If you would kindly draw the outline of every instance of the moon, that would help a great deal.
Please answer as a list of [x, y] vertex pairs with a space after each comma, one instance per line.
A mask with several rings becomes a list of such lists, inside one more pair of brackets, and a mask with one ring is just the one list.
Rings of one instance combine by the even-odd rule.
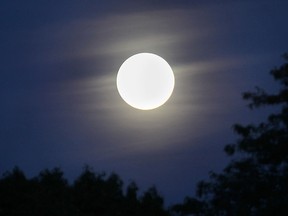
[[117, 88], [120, 95], [125, 102], [131, 106], [137, 109], [144, 110], [151, 110], [161, 106], [169, 99], [172, 94], [174, 87], [175, 83], [175, 79], [173, 71], [169, 64], [161, 57], [155, 54], [149, 53], [138, 53], [128, 58], [121, 66], [118, 72], [117, 77]]

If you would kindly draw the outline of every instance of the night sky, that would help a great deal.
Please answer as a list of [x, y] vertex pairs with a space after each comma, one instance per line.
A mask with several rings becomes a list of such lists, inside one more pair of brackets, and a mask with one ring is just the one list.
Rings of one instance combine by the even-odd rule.
[[[288, 0], [241, 0], [229, 1], [147, 0], [143, 1], [75, 0], [1, 0], [0, 6], [0, 174], [18, 165], [30, 177], [37, 175], [42, 169], [60, 167], [71, 181], [80, 174], [84, 165], [90, 165], [97, 172], [116, 172], [127, 184], [134, 179], [143, 191], [154, 184], [165, 198], [167, 204], [179, 202], [187, 195], [194, 195], [197, 181], [208, 178], [209, 170], [219, 171], [230, 161], [223, 151], [224, 146], [238, 139], [230, 127], [235, 123], [248, 123], [260, 121], [267, 114], [266, 110], [252, 112], [247, 107], [247, 102], [242, 100], [241, 92], [252, 90], [257, 85], [272, 91], [277, 88], [268, 72], [282, 63], [281, 55], [287, 50], [288, 41], [287, 18]], [[175, 86], [173, 94], [166, 104], [155, 110], [143, 111], [132, 108], [121, 99], [116, 88], [116, 78], [119, 67], [128, 57], [141, 52], [150, 52], [162, 56], [172, 67], [175, 77]]]

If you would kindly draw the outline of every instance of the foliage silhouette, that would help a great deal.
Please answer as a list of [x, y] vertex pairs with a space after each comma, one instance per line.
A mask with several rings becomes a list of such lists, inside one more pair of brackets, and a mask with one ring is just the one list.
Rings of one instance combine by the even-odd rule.
[[95, 215], [108, 216], [118, 215], [121, 216], [150, 215], [154, 216], [168, 215], [168, 211], [163, 208], [163, 199], [158, 193], [155, 187], [150, 188], [139, 197], [137, 193], [138, 189], [137, 185], [133, 182], [128, 184], [125, 195], [123, 191], [123, 182], [118, 175], [114, 173], [107, 175], [104, 173], [97, 174], [89, 167], [85, 167], [83, 171], [73, 184], [69, 185], [67, 181], [63, 176], [63, 172], [58, 168], [50, 170], [42, 170], [37, 177], [28, 180], [25, 175], [17, 166], [12, 172], [6, 172], [0, 180], [0, 215], [11, 216], [35, 215], [72, 216], [97, 216]]
[[163, 198], [159, 195], [157, 190], [156, 187], [152, 187], [148, 189], [141, 198], [141, 207], [143, 215], [149, 215], [154, 214], [158, 216], [162, 216], [169, 215], [163, 211], [163, 206], [164, 202]]
[[224, 149], [227, 154], [234, 157], [221, 174], [210, 172], [210, 181], [203, 181], [199, 182], [197, 190], [197, 198], [187, 198], [184, 203], [173, 206], [172, 211], [180, 215], [225, 215], [229, 216], [256, 215], [288, 215], [288, 114], [288, 55], [284, 54], [285, 63], [280, 67], [272, 70], [271, 73], [274, 79], [280, 83], [280, 89], [278, 93], [274, 94], [270, 94], [262, 89], [257, 87], [255, 92], [247, 92], [243, 94], [243, 98], [250, 101], [249, 108], [254, 109], [265, 106], [276, 106], [280, 109], [279, 113], [274, 113], [268, 116], [267, 120], [258, 124], [252, 124], [244, 126], [239, 124], [234, 125], [234, 130], [240, 137], [236, 143], [228, 145]]

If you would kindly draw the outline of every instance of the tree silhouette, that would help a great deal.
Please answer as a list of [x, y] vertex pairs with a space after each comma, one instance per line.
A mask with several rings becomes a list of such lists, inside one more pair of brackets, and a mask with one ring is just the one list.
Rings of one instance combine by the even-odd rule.
[[176, 213], [176, 215], [192, 215], [190, 214], [196, 215], [200, 215], [203, 213], [204, 205], [203, 207], [204, 202], [197, 200], [199, 199], [187, 197], [183, 200], [185, 201], [181, 204], [176, 204], [171, 207], [170, 211]]
[[125, 194], [123, 192], [123, 182], [117, 174], [113, 173], [107, 175], [104, 173], [96, 174], [90, 167], [86, 166], [83, 171], [73, 184], [69, 185], [67, 180], [63, 177], [63, 173], [58, 167], [51, 170], [46, 169], [40, 172], [38, 176], [30, 179], [27, 179], [24, 173], [17, 167], [10, 172], [6, 172], [0, 179], [0, 215], [7, 216], [39, 215], [68, 216], [122, 216], [149, 215], [154, 216], [169, 215], [163, 206], [164, 200], [158, 193], [155, 187], [150, 188], [139, 197], [137, 193], [138, 189], [137, 185], [133, 182], [128, 185]]
[[266, 106], [276, 106], [281, 110], [277, 113], [274, 113], [268, 116], [267, 120], [258, 124], [250, 124], [245, 126], [238, 124], [234, 125], [234, 130], [240, 137], [237, 142], [226, 146], [224, 150], [230, 156], [234, 157], [222, 173], [210, 172], [210, 181], [202, 181], [198, 184], [197, 199], [193, 199], [191, 204], [186, 200], [183, 204], [174, 206], [172, 210], [180, 215], [225, 215], [229, 216], [238, 215], [288, 215], [288, 111], [288, 55], [284, 55], [285, 63], [281, 66], [272, 70], [271, 73], [273, 77], [280, 85], [279, 92], [275, 94], [267, 92], [260, 88], [256, 88], [256, 92], [247, 92], [243, 94], [243, 98], [250, 101], [249, 108], [254, 109]]
[[77, 209], [78, 215], [115, 215], [116, 211], [118, 216], [122, 211], [123, 201], [124, 203], [124, 197], [122, 189], [123, 183], [119, 176], [113, 173], [107, 177], [105, 173], [100, 174], [96, 175], [90, 168], [85, 168], [84, 172], [80, 176], [75, 182], [73, 187], [74, 195], [75, 206]]
[[149, 215], [162, 216], [168, 215], [169, 214], [165, 211], [163, 209], [164, 200], [163, 199], [159, 194], [156, 188], [157, 187], [151, 187], [145, 192], [141, 198], [141, 204], [142, 210], [141, 212], [143, 216]]
[[26, 177], [22, 171], [17, 167], [15, 167], [12, 172], [6, 172], [3, 176], [3, 177], [0, 181], [0, 215], [8, 215], [6, 216], [14, 215], [18, 215], [25, 214], [27, 210], [29, 202], [29, 183], [26, 178]]
[[33, 179], [36, 183], [34, 195], [36, 199], [34, 203], [35, 205], [35, 213], [45, 216], [44, 215], [50, 216], [51, 215], [69, 215], [69, 203], [70, 199], [69, 194], [69, 189], [67, 180], [63, 176], [63, 172], [59, 168], [55, 168], [52, 170], [48, 170], [48, 169], [41, 171], [38, 177]]
[[137, 191], [138, 193], [138, 187], [136, 183], [135, 182], [131, 182], [127, 187], [126, 191], [126, 195], [125, 206], [124, 215], [137, 215], [137, 213], [141, 211], [140, 206], [141, 206], [140, 201], [139, 202]]

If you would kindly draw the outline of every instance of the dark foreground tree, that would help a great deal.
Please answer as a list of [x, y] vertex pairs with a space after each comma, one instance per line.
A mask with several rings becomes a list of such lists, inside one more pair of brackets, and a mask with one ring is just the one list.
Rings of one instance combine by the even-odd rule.
[[237, 124], [233, 127], [235, 131], [240, 137], [235, 144], [227, 145], [224, 150], [229, 156], [233, 156], [231, 161], [222, 173], [210, 173], [210, 181], [203, 181], [198, 184], [197, 198], [187, 198], [183, 204], [174, 206], [172, 210], [180, 215], [211, 215], [244, 216], [260, 215], [264, 216], [277, 215], [288, 215], [288, 62], [288, 55], [284, 55], [285, 62], [282, 66], [271, 71], [273, 77], [280, 85], [280, 89], [276, 94], [268, 93], [262, 89], [256, 87], [256, 92], [248, 92], [243, 94], [244, 99], [250, 101], [249, 107], [252, 109], [268, 106], [273, 106], [281, 110], [268, 116], [267, 120], [258, 124], [252, 124], [244, 126]]
[[21, 216], [25, 215], [34, 216], [52, 216], [100, 216], [147, 216], [165, 216], [169, 213], [163, 208], [163, 199], [158, 193], [155, 187], [149, 188], [142, 196], [138, 196], [138, 188], [136, 184], [132, 183], [127, 186], [126, 194], [123, 191], [123, 182], [118, 175], [114, 174], [106, 175], [105, 173], [95, 174], [91, 168], [86, 167], [81, 174], [72, 185], [69, 185], [67, 180], [63, 176], [63, 172], [57, 168], [50, 170], [44, 170], [36, 177], [28, 180], [25, 175], [17, 166], [12, 172], [6, 172], [0, 179], [0, 216]]

